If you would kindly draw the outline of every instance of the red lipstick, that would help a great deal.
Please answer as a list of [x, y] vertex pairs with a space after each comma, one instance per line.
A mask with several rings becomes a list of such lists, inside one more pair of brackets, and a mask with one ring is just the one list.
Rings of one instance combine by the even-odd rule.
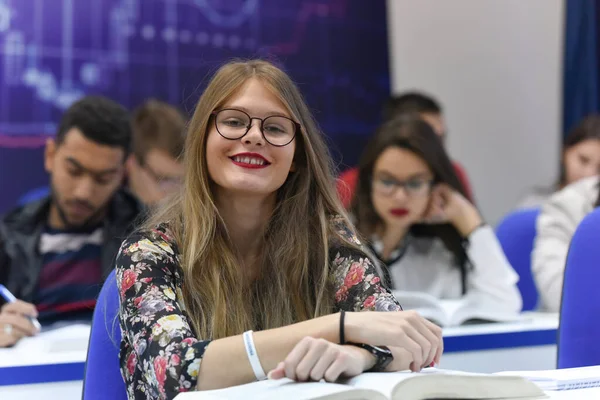
[[407, 215], [408, 215], [409, 211], [407, 209], [403, 208], [395, 208], [390, 210], [390, 214], [393, 216], [398, 217], [403, 217]]
[[234, 164], [243, 168], [252, 169], [260, 169], [265, 168], [271, 164], [261, 155], [257, 153], [239, 153], [230, 157], [230, 158]]

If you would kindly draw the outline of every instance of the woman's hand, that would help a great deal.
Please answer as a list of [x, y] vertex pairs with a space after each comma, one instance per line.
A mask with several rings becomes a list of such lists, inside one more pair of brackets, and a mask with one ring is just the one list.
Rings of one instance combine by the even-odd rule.
[[[439, 364], [443, 350], [442, 329], [424, 318], [414, 311], [394, 311], [390, 312], [347, 312], [345, 319], [345, 339], [350, 342], [371, 344], [377, 346], [382, 345], [397, 349], [392, 349], [394, 356], [394, 362], [387, 368], [401, 368], [392, 370], [409, 369], [416, 372], [433, 363]], [[397, 357], [397, 353], [401, 350], [408, 352], [409, 356], [405, 352]]]
[[341, 377], [347, 378], [355, 376], [372, 367], [376, 360], [368, 351], [352, 345], [339, 345], [323, 339], [317, 339], [310, 337], [306, 337], [297, 344], [284, 361], [280, 362], [269, 374], [269, 379], [280, 379], [286, 377], [298, 381], [319, 381], [323, 379], [329, 382], [334, 382]]
[[[411, 370], [413, 362], [412, 355], [409, 351], [403, 348], [390, 346], [389, 349], [393, 355], [393, 359], [391, 363], [385, 368], [385, 372], [393, 372]], [[431, 362], [429, 366], [434, 366]]]
[[429, 207], [424, 218], [424, 222], [433, 224], [446, 223], [452, 223], [463, 237], [468, 237], [472, 231], [482, 223], [482, 219], [477, 209], [466, 198], [446, 184], [439, 184], [434, 187], [432, 191]]

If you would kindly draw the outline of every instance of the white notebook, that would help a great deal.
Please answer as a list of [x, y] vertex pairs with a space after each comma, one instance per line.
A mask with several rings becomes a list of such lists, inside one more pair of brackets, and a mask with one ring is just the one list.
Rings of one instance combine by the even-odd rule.
[[519, 371], [498, 373], [498, 375], [507, 376], [520, 376], [529, 380], [537, 385], [544, 390], [554, 391], [561, 390], [572, 390], [586, 388], [600, 387], [600, 366], [542, 371]]
[[475, 322], [512, 322], [521, 321], [525, 318], [516, 313], [510, 313], [498, 308], [498, 306], [493, 304], [485, 304], [484, 302], [473, 297], [466, 297], [462, 299], [452, 300], [440, 300], [433, 296], [422, 292], [400, 291], [392, 291], [404, 310], [416, 310], [420, 315], [442, 327], [452, 327]]
[[525, 398], [530, 399], [545, 398], [543, 391], [534, 384], [520, 377], [476, 374], [439, 370], [431, 368], [419, 373], [404, 372], [388, 373], [365, 373], [342, 383], [335, 383], [318, 382], [300, 383], [285, 379], [274, 381], [269, 380], [218, 390], [183, 393], [177, 396], [175, 400], [205, 400], [240, 399], [275, 400], [281, 399], [290, 400], [412, 400], [439, 399], [516, 399]]
[[8, 348], [0, 349], [0, 368], [28, 365], [53, 364], [64, 362], [83, 362], [87, 351], [90, 332], [90, 325], [80, 324], [65, 326], [58, 326], [53, 329], [43, 328], [42, 332], [32, 337], [27, 337], [20, 340], [14, 347]]

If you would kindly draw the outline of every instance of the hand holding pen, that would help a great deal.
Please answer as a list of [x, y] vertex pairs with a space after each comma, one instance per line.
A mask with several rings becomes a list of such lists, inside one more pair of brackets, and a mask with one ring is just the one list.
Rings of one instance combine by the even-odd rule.
[[38, 333], [41, 328], [40, 322], [36, 319], [37, 315], [37, 311], [34, 305], [17, 299], [2, 285], [0, 285], [0, 295], [6, 302], [2, 307], [0, 311], [0, 348], [4, 347], [8, 347], [13, 345], [24, 336], [32, 336]]

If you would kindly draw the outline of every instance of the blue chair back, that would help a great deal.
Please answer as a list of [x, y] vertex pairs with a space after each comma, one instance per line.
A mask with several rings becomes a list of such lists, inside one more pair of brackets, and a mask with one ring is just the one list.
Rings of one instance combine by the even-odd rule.
[[126, 388], [120, 372], [119, 356], [121, 336], [120, 328], [117, 316], [119, 308], [119, 298], [114, 269], [106, 280], [99, 295], [93, 318], [85, 371], [83, 394], [83, 400], [102, 400], [106, 399], [117, 400], [127, 400]]
[[47, 185], [42, 187], [38, 187], [27, 192], [23, 195], [17, 200], [17, 206], [22, 206], [28, 203], [47, 197], [50, 193], [50, 189]]
[[600, 242], [600, 209], [596, 209], [585, 217], [578, 227], [571, 242], [565, 268], [562, 297], [558, 344], [558, 368], [567, 368], [589, 366], [600, 364]]
[[520, 291], [523, 301], [522, 311], [526, 311], [535, 309], [538, 302], [538, 292], [533, 277], [531, 267], [531, 256], [533, 249], [536, 232], [536, 222], [541, 209], [538, 208], [529, 208], [515, 211], [505, 216], [496, 229], [497, 236], [505, 254], [508, 260], [519, 276], [518, 288]]

